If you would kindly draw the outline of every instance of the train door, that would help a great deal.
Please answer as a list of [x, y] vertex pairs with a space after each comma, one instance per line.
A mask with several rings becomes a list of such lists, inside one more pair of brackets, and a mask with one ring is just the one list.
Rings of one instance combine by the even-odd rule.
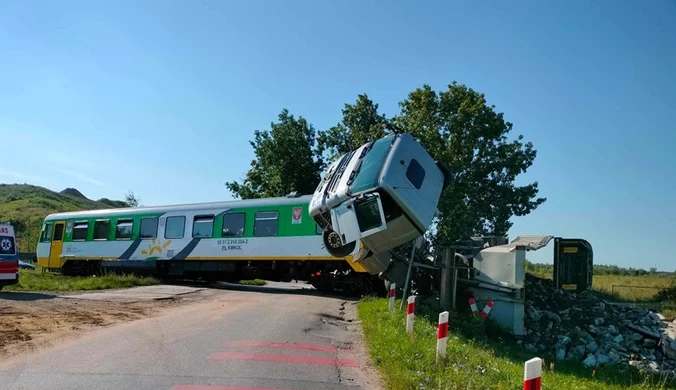
[[60, 222], [55, 222], [53, 231], [53, 235], [51, 243], [50, 250], [48, 265], [48, 268], [57, 267], [61, 267], [61, 258], [63, 246], [63, 242], [64, 228], [65, 223], [62, 221]]

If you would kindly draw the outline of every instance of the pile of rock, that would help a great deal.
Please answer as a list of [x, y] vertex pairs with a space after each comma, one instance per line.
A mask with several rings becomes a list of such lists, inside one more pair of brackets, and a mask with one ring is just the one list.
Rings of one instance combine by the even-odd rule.
[[528, 274], [526, 285], [526, 336], [524, 340], [525, 347], [531, 351], [559, 360], [572, 360], [581, 361], [587, 368], [605, 365], [625, 364], [653, 372], [670, 371], [674, 373], [676, 369], [676, 322], [668, 322], [659, 314], [644, 309], [610, 304], [587, 291], [579, 294], [555, 289], [551, 280], [540, 279]]

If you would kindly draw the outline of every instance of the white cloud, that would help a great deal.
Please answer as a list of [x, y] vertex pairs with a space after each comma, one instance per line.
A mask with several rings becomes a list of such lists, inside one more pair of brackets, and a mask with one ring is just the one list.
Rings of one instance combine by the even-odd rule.
[[62, 169], [58, 168], [51, 168], [54, 170], [63, 174], [74, 177], [78, 179], [98, 186], [106, 187], [109, 186], [105, 183], [99, 180], [91, 178], [81, 173]]

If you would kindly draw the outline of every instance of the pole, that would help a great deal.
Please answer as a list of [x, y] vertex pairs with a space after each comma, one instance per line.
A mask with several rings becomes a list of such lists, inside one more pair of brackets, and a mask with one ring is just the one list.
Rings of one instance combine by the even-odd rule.
[[454, 267], [452, 270], [451, 294], [451, 308], [454, 309], [456, 308], [456, 299], [457, 285], [458, 273], [458, 269]]
[[450, 295], [451, 285], [450, 287], [452, 276], [451, 267], [453, 256], [453, 249], [449, 247], [445, 247], [443, 255], [443, 262], [441, 271], [440, 300], [440, 304], [442, 309], [450, 309]]
[[409, 296], [408, 299], [406, 325], [406, 332], [410, 334], [414, 333], [413, 332], [413, 326], [415, 307], [415, 296]]
[[439, 318], [437, 338], [437, 349], [436, 358], [437, 364], [442, 359], [446, 357], [446, 346], [448, 338], [448, 321], [449, 313], [450, 312], [446, 311], [439, 314]]
[[400, 304], [400, 310], [404, 309], [403, 308], [404, 303], [404, 299], [407, 295], [411, 277], [412, 269], [414, 261], [416, 246], [417, 243], [419, 239], [417, 239], [413, 244], [407, 274], [405, 283], [403, 291], [402, 300]]
[[524, 371], [524, 381], [523, 390], [540, 390], [541, 388], [542, 361], [542, 359], [536, 357], [525, 362]]
[[390, 285], [389, 298], [389, 312], [392, 312], [394, 309], [395, 298], [396, 290], [396, 285], [393, 281]]

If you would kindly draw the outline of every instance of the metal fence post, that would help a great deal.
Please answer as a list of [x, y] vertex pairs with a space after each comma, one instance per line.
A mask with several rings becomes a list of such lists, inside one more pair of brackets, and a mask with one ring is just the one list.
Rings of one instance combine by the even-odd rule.
[[453, 249], [449, 247], [445, 247], [443, 254], [443, 262], [441, 272], [440, 295], [440, 302], [441, 308], [445, 310], [449, 309], [451, 305], [450, 301], [452, 278], [452, 273], [451, 266], [453, 258]]
[[402, 310], [403, 309], [404, 301], [407, 297], [408, 292], [409, 294], [409, 289], [411, 277], [412, 270], [414, 261], [416, 248], [416, 243], [419, 241], [417, 240], [413, 243], [413, 247], [411, 253], [406, 279], [404, 286], [402, 298], [400, 306], [400, 310]]

